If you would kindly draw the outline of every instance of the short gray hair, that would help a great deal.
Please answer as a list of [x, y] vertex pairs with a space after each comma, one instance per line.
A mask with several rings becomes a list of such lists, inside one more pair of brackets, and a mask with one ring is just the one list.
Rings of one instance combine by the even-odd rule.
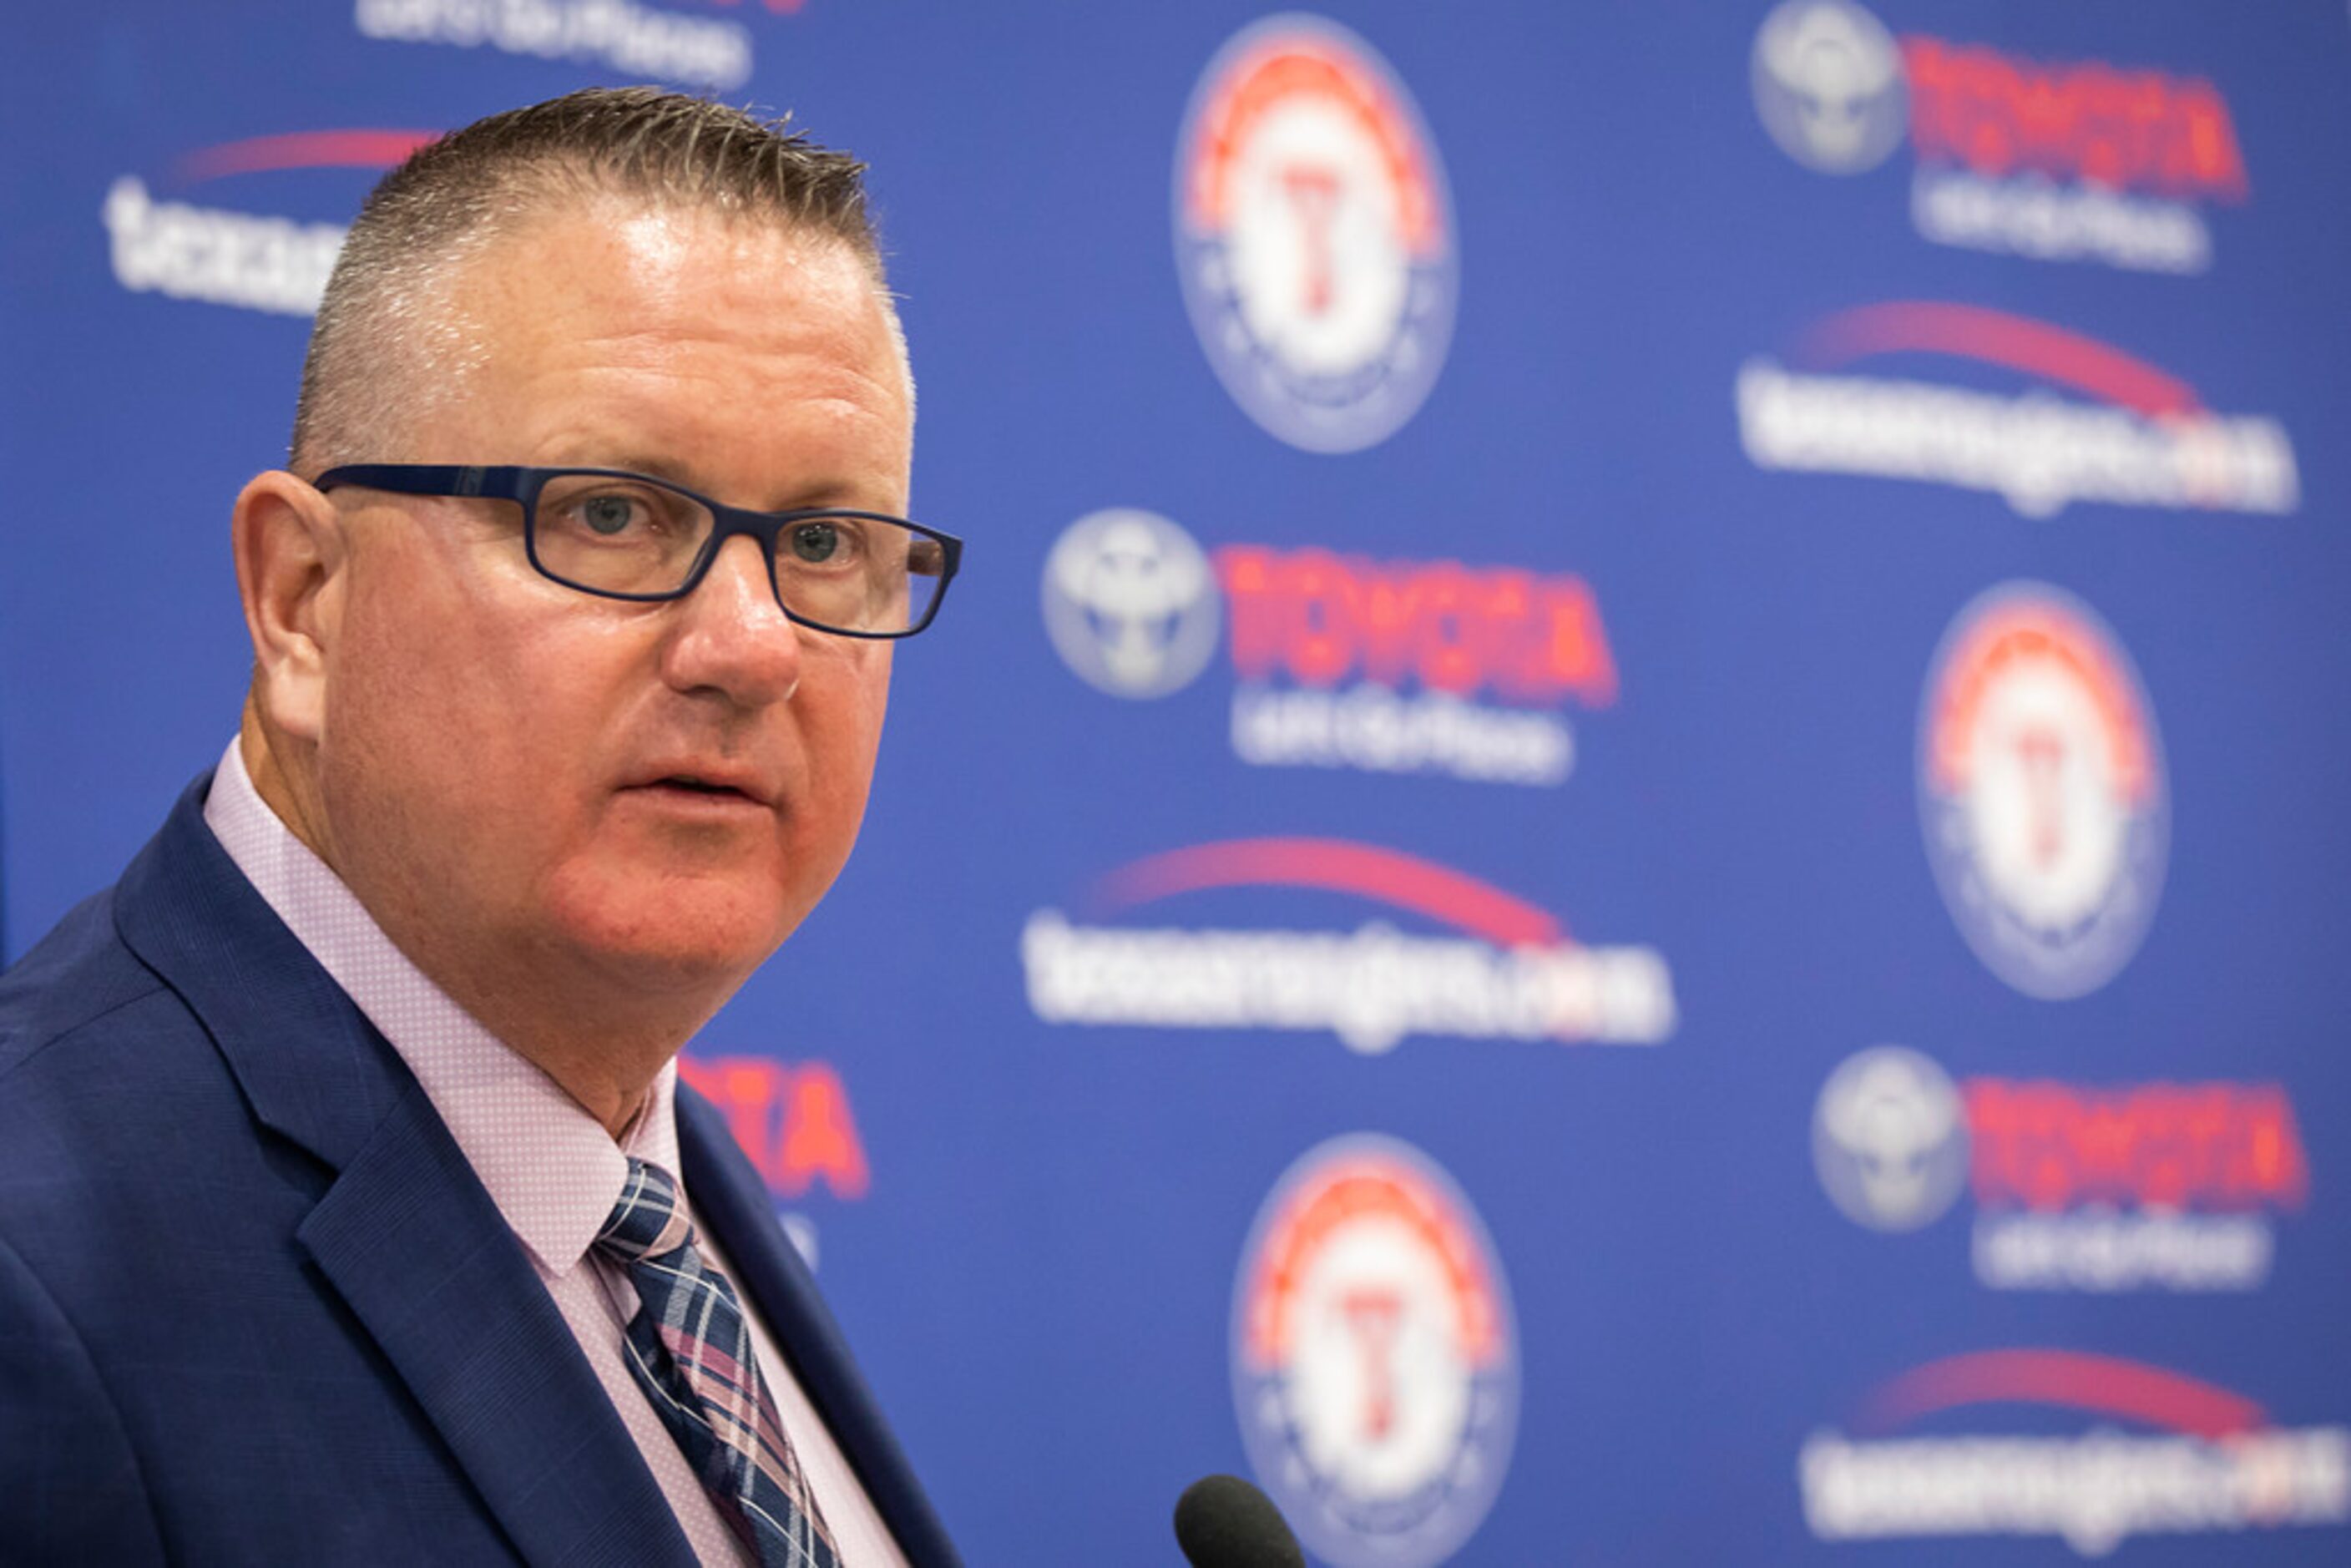
[[788, 128], [788, 120], [763, 121], [747, 111], [654, 88], [590, 89], [483, 119], [422, 147], [383, 178], [368, 197], [340, 253], [314, 322], [298, 394], [289, 460], [294, 470], [312, 476], [331, 463], [384, 459], [369, 445], [390, 439], [391, 403], [417, 384], [398, 375], [398, 358], [435, 348], [461, 353], [464, 345], [431, 341], [451, 334], [449, 325], [428, 319], [432, 288], [451, 267], [553, 204], [610, 193], [747, 217], [842, 243], [870, 268], [893, 337], [900, 337], [862, 182], [864, 164]]

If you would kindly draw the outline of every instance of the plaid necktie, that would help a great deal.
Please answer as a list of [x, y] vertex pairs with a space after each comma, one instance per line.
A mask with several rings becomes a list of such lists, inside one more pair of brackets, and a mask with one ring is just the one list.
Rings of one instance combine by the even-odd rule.
[[765, 1568], [838, 1568], [838, 1553], [780, 1425], [756, 1362], [749, 1333], [734, 1288], [700, 1256], [693, 1227], [678, 1206], [674, 1180], [660, 1167], [631, 1158], [627, 1184], [594, 1245], [624, 1265], [642, 1303], [624, 1335], [630, 1369], [705, 1484], [724, 1518]]

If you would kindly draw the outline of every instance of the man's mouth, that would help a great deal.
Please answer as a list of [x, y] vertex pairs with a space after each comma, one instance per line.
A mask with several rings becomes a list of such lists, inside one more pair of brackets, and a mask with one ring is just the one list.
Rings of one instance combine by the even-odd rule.
[[735, 802], [763, 806], [769, 803], [758, 778], [747, 770], [720, 768], [651, 771], [626, 788], [632, 791], [676, 800], [705, 800], [715, 804]]
[[748, 796], [739, 789], [685, 776], [674, 776], [656, 781], [655, 787], [688, 790], [702, 794], [735, 797], [748, 800]]

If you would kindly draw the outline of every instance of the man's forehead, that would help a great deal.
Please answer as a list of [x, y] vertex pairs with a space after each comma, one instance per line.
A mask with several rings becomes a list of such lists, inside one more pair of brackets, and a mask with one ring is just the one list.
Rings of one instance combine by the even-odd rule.
[[775, 473], [753, 457], [789, 425], [797, 455], [790, 476], [882, 509], [902, 508], [911, 450], [911, 382], [884, 299], [855, 250], [831, 235], [665, 203], [609, 201], [546, 211], [483, 246], [447, 283], [418, 340], [424, 351], [402, 442], [413, 460], [559, 463], [647, 469], [747, 502], [783, 504]]
[[594, 298], [657, 298], [685, 283], [705, 293], [738, 273], [776, 274], [789, 274], [802, 289], [845, 302], [883, 294], [871, 262], [842, 238], [793, 224], [781, 215], [730, 211], [703, 204], [610, 192], [592, 192], [561, 200], [548, 197], [522, 207], [491, 232], [475, 250], [458, 258], [455, 304], [490, 291], [544, 296], [559, 286]]
[[853, 367], [904, 390], [908, 376], [888, 303], [866, 265], [844, 241], [793, 230], [778, 223], [663, 204], [606, 203], [545, 214], [487, 244], [445, 280], [424, 335], [444, 338], [448, 370], [461, 373], [476, 364], [520, 373], [601, 353], [624, 362], [736, 352], [777, 362], [815, 357], [832, 369]]

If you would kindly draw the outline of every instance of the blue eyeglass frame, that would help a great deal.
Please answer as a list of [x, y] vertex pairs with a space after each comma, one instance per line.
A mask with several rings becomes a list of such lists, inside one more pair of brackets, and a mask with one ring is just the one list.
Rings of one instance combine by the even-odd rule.
[[[838, 507], [801, 508], [771, 513], [730, 507], [674, 482], [626, 470], [596, 467], [403, 464], [363, 464], [331, 466], [310, 483], [321, 493], [344, 485], [421, 497], [498, 499], [518, 503], [524, 511], [526, 552], [535, 570], [562, 586], [598, 597], [637, 602], [664, 602], [686, 597], [702, 582], [727, 538], [739, 535], [754, 538], [761, 546], [777, 603], [789, 622], [831, 634], [871, 640], [898, 640], [919, 633], [932, 623], [959, 568], [963, 541], [955, 536], [888, 514]], [[714, 519], [712, 533], [681, 585], [674, 591], [648, 593], [626, 592], [588, 586], [552, 571], [539, 559], [537, 546], [537, 505], [540, 492], [550, 479], [569, 476], [608, 477], [647, 485], [684, 497], [708, 509]], [[848, 518], [894, 525], [938, 544], [943, 550], [937, 587], [921, 620], [899, 631], [852, 630], [811, 620], [783, 602], [775, 568], [780, 530], [793, 523], [826, 518]]]

